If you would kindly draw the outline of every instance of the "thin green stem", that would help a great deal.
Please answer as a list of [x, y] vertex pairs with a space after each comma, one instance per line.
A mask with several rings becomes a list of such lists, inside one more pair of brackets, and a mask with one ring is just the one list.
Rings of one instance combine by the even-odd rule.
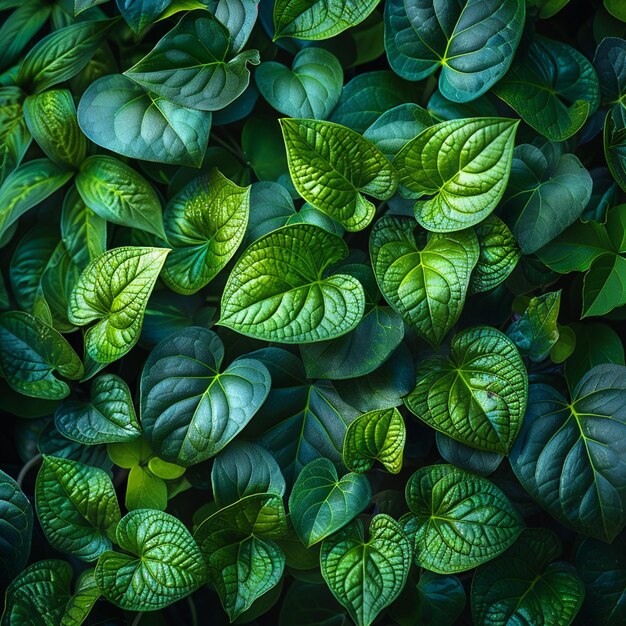
[[42, 458], [42, 454], [40, 453], [30, 459], [21, 469], [18, 476], [16, 481], [21, 490], [24, 479], [32, 467], [36, 466], [40, 462]]

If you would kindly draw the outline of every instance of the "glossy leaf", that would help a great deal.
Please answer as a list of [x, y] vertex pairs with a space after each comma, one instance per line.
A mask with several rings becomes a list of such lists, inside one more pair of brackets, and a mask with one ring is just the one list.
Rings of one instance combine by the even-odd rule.
[[76, 589], [66, 605], [64, 614], [60, 622], [60, 626], [79, 626], [84, 623], [93, 607], [101, 595], [95, 580], [94, 569], [90, 569], [83, 572], [80, 576], [76, 584]]
[[3, 86], [0, 90], [0, 185], [6, 178], [20, 163], [31, 142], [31, 136], [23, 116], [23, 91], [17, 87]]

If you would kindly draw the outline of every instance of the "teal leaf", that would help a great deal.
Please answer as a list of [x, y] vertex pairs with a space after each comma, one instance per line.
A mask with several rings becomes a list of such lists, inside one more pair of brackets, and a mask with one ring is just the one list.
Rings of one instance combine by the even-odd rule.
[[155, 22], [164, 11], [171, 5], [173, 0], [116, 0], [116, 4], [118, 9], [125, 21], [134, 33], [140, 34], [149, 25]]
[[239, 52], [245, 45], [257, 20], [258, 8], [258, 0], [209, 0], [207, 4], [210, 12], [225, 26], [231, 36], [230, 49], [233, 53]]
[[6, 178], [20, 163], [31, 142], [31, 136], [26, 124], [23, 114], [23, 91], [17, 87], [3, 86], [0, 90], [0, 186]]
[[622, 190], [626, 190], [626, 107], [613, 107], [607, 114], [604, 126], [604, 151], [607, 164], [613, 177]]
[[621, 105], [622, 98], [626, 93], [626, 43], [623, 39], [616, 37], [606, 37], [599, 44], [595, 52], [593, 63], [599, 78], [601, 95], [603, 102], [610, 104], [616, 104]]

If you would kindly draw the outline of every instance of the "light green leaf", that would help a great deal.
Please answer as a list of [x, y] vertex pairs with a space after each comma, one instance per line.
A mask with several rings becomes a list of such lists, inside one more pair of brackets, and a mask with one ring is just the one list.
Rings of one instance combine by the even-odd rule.
[[302, 118], [327, 119], [338, 101], [343, 87], [343, 69], [336, 57], [331, 53], [321, 48], [302, 48], [295, 57], [291, 69], [278, 62], [264, 62], [255, 72], [255, 81], [261, 93], [273, 108], [289, 117]]
[[176, 26], [159, 41], [151, 52], [124, 74], [141, 86], [178, 105], [204, 111], [213, 111], [222, 109], [239, 97], [249, 84], [250, 74], [246, 64], [259, 65], [260, 59], [258, 50], [246, 50], [233, 58], [229, 58], [230, 36], [227, 29], [209, 13], [205, 11], [187, 13]]
[[295, 482], [289, 500], [289, 508], [292, 522], [297, 535], [308, 548], [332, 534], [354, 519], [369, 503], [371, 496], [371, 490], [368, 479], [361, 474], [349, 473], [339, 479], [336, 468], [331, 461], [325, 458], [320, 458], [312, 461], [303, 468]]
[[115, 158], [102, 155], [96, 155], [88, 158], [83, 162], [76, 178], [76, 187], [85, 204], [98, 215], [109, 222], [146, 231], [165, 238], [160, 200], [148, 181], [129, 166]]
[[73, 555], [87, 561], [93, 561], [106, 550], [110, 550], [115, 528], [120, 519], [120, 511], [113, 484], [108, 474], [102, 469], [63, 458], [51, 456], [44, 456], [44, 460], [37, 477], [35, 492], [35, 501], [38, 518], [47, 540], [53, 548]]
[[280, 118], [287, 153], [288, 165], [292, 180], [298, 192], [303, 198], [338, 222], [349, 231], [359, 231], [368, 226], [374, 217], [375, 207], [363, 194], [370, 195], [380, 200], [386, 200], [392, 196], [397, 186], [397, 176], [395, 170], [380, 150], [353, 130], [334, 123], [315, 120]]
[[455, 439], [475, 448], [507, 454], [514, 442], [521, 427], [526, 407], [528, 391], [528, 378], [524, 364], [514, 343], [498, 330], [487, 326], [463, 330], [452, 339], [449, 356], [437, 355], [421, 361], [418, 366], [416, 387], [405, 399], [405, 404], [413, 414], [432, 427]]
[[6, 178], [20, 163], [31, 142], [31, 136], [26, 124], [23, 114], [23, 104], [24, 94], [20, 88], [12, 86], [1, 86], [0, 91], [0, 186]]
[[55, 414], [55, 425], [61, 434], [71, 440], [87, 445], [128, 441], [141, 436], [141, 429], [135, 414], [130, 390], [124, 380], [113, 374], [103, 374], [96, 378], [91, 385], [91, 398], [89, 402], [73, 401], [65, 401], [58, 408]]
[[365, 303], [364, 293], [360, 282], [351, 276], [339, 273], [325, 276], [327, 267], [347, 256], [348, 248], [341, 238], [313, 225], [307, 224], [295, 224], [272, 232], [253, 243], [243, 254], [233, 269], [222, 294], [222, 316], [219, 323], [247, 336], [285, 343], [306, 343], [338, 337], [353, 329], [363, 317]]
[[416, 525], [415, 544], [415, 558], [418, 565], [433, 572], [448, 574], [469, 570], [499, 555], [512, 545], [523, 529], [523, 521], [503, 493], [488, 480], [450, 465], [433, 465], [420, 469], [412, 475], [406, 486], [406, 497], [410, 510], [416, 516], [408, 523]]
[[206, 285], [221, 271], [236, 252], [245, 235], [250, 207], [250, 187], [240, 187], [223, 176], [216, 168], [209, 175], [200, 177], [192, 181], [168, 203], [163, 216], [166, 237], [173, 249], [166, 260], [162, 275], [164, 282], [176, 292], [188, 295], [194, 293]]
[[417, 200], [415, 207], [415, 217], [423, 227], [436, 232], [448, 232], [460, 230], [478, 224], [494, 210], [505, 191], [511, 167], [515, 136], [519, 121], [502, 118], [468, 118], [458, 120], [446, 121], [427, 128], [414, 139], [406, 144], [393, 161], [398, 171], [400, 188], [412, 197], [433, 196], [426, 200]]
[[407, 580], [413, 552], [410, 542], [397, 522], [387, 515], [379, 514], [372, 519], [369, 528], [369, 540], [365, 541], [363, 523], [358, 519], [323, 542], [320, 558], [322, 575], [334, 596], [346, 608], [357, 626], [370, 626], [381, 611], [395, 600], [402, 590]]
[[191, 534], [178, 519], [164, 512], [146, 509], [129, 512], [117, 525], [116, 536], [119, 547], [131, 554], [108, 551], [101, 555], [95, 569], [96, 582], [105, 598], [122, 609], [138, 611], [153, 611], [168, 606], [190, 594], [206, 582], [207, 570], [201, 554]]
[[78, 125], [75, 105], [71, 92], [66, 89], [56, 89], [27, 97], [24, 102], [24, 117], [29, 130], [35, 140], [48, 157], [61, 166], [66, 165], [78, 168], [86, 155], [87, 142]]
[[536, 35], [531, 43], [524, 46], [506, 76], [493, 87], [493, 92], [517, 112], [526, 123], [552, 141], [562, 141], [573, 135], [582, 127], [588, 116], [597, 110], [600, 100], [600, 92], [598, 78], [592, 65], [582, 53], [564, 43]]
[[258, 360], [251, 358], [239, 358], [221, 371], [225, 348], [218, 336], [210, 330], [198, 327], [190, 327], [165, 339], [152, 351], [145, 364], [141, 379], [141, 420], [147, 439], [160, 457], [183, 466], [195, 464], [214, 456], [242, 430], [262, 405], [270, 389], [271, 379], [266, 367]]
[[27, 313], [19, 311], [10, 311], [0, 315], [0, 369], [8, 384], [19, 393], [33, 397], [53, 400], [66, 397], [70, 390], [66, 383], [54, 376], [54, 372], [72, 380], [79, 380], [83, 374], [83, 367], [79, 358], [61, 334], [45, 323]]
[[615, 308], [626, 304], [626, 257], [611, 253], [606, 253], [595, 259], [584, 278], [583, 287], [582, 318], [604, 315]]
[[174, 480], [184, 475], [186, 468], [164, 460], [156, 456], [154, 456], [149, 460], [148, 467], [153, 474], [158, 477], [165, 480]]
[[153, 452], [145, 438], [140, 438], [125, 442], [120, 442], [107, 445], [108, 455], [115, 465], [126, 469], [130, 469], [137, 465], [145, 465], [153, 455]]
[[128, 353], [139, 339], [146, 305], [169, 250], [160, 248], [120, 247], [109, 251], [90, 263], [81, 275], [69, 301], [69, 318], [72, 323], [82, 326], [99, 319], [97, 324], [89, 329], [85, 336], [85, 350], [98, 363], [110, 363]]
[[406, 440], [406, 428], [401, 414], [396, 408], [366, 412], [361, 415], [348, 426], [343, 445], [343, 458], [346, 465], [353, 472], [363, 473], [371, 469], [377, 459], [390, 473], [397, 474], [402, 469], [403, 453]]
[[90, 569], [83, 572], [77, 581], [75, 591], [67, 603], [64, 614], [60, 622], [60, 626], [81, 626], [85, 621], [94, 605], [100, 596], [100, 592], [95, 580], [94, 569]]
[[369, 247], [372, 264], [379, 288], [387, 301], [419, 334], [432, 344], [440, 344], [460, 316], [470, 282], [471, 273], [479, 259], [479, 244], [475, 233], [470, 229], [451, 234], [425, 233], [421, 229], [415, 234], [416, 224], [411, 218], [384, 217], [375, 224], [371, 234]]
[[125, 500], [125, 505], [128, 510], [147, 509], [163, 510], [167, 507], [168, 497], [167, 485], [164, 480], [154, 475], [148, 468], [141, 465], [134, 465], [130, 470], [127, 481]]
[[275, 35], [274, 40], [283, 37], [292, 37], [297, 39], [312, 40], [328, 39], [362, 22], [375, 8], [380, 0], [276, 0], [274, 4], [273, 15]]
[[203, 522], [198, 528], [194, 536], [208, 564], [209, 579], [216, 589], [224, 609], [232, 621], [251, 606], [255, 600], [277, 585], [282, 576], [285, 562], [284, 554], [272, 539], [283, 536], [288, 530], [281, 496], [274, 494], [257, 494], [248, 496], [218, 511]]
[[211, 124], [211, 114], [177, 105], [157, 95], [144, 90], [141, 86], [122, 75], [114, 74], [97, 79], [85, 90], [78, 107], [78, 121], [84, 134], [96, 144], [121, 155], [153, 162], [199, 167], [206, 152]]

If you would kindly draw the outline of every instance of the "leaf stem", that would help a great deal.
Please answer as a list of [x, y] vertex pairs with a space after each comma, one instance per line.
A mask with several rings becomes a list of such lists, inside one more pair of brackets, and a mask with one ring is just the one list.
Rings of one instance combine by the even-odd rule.
[[189, 607], [191, 619], [191, 625], [194, 626], [198, 626], [198, 619], [197, 610], [195, 606], [195, 604], [191, 596], [187, 596], [187, 600]]
[[141, 611], [139, 612], [138, 612], [133, 621], [131, 625], [132, 626], [137, 626], [145, 612]]
[[242, 151], [233, 143], [227, 141], [218, 136], [217, 134], [213, 133], [210, 138], [213, 139], [225, 149], [235, 156], [242, 164], [246, 165], [248, 164]]
[[41, 461], [43, 454], [39, 453], [26, 462], [25, 464], [21, 469], [16, 480], [18, 486], [22, 489], [22, 485], [25, 478], [31, 468]]

